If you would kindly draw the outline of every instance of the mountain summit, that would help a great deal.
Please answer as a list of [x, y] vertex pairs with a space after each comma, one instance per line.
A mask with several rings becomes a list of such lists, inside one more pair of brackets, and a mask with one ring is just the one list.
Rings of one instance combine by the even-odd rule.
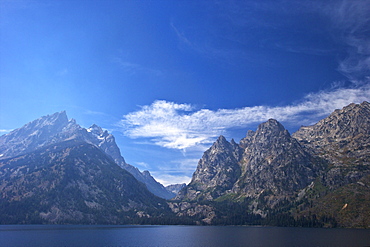
[[206, 151], [200, 160], [189, 185], [182, 189], [170, 206], [175, 214], [196, 217], [201, 222], [209, 224], [278, 224], [296, 226], [325, 226], [370, 227], [370, 103], [364, 102], [360, 104], [351, 104], [340, 110], [334, 111], [331, 115], [312, 126], [302, 127], [292, 135], [275, 119], [271, 119], [259, 125], [256, 131], [248, 131], [246, 136], [238, 144], [233, 141], [229, 142], [222, 136]]
[[65, 111], [54, 113], [54, 114], [45, 116], [31, 122], [18, 129], [14, 130], [8, 134], [0, 136], [0, 158], [4, 159], [31, 152], [49, 145], [70, 140], [74, 140], [88, 143], [94, 145], [102, 150], [106, 154], [112, 158], [114, 162], [132, 174], [136, 179], [145, 184], [152, 193], [162, 198], [169, 199], [175, 196], [175, 194], [166, 190], [164, 186], [156, 181], [151, 175], [141, 173], [138, 169], [126, 163], [116, 143], [113, 135], [104, 130], [100, 127], [94, 124], [90, 128], [86, 129], [77, 124], [74, 119], [69, 120]]
[[0, 137], [0, 223], [5, 224], [21, 223], [88, 224], [184, 223], [195, 224], [303, 226], [316, 227], [370, 227], [370, 103], [364, 102], [360, 104], [352, 104], [338, 110], [311, 126], [303, 126], [292, 135], [274, 118], [261, 123], [255, 131], [249, 130], [239, 143], [221, 136], [204, 152], [189, 184], [169, 187], [167, 193], [181, 189], [174, 199], [166, 201], [154, 195], [159, 195], [164, 187], [154, 180], [148, 171], [141, 172], [125, 162], [115, 142], [114, 136], [95, 124], [87, 129], [80, 127], [73, 119], [69, 121], [64, 111], [43, 117]]

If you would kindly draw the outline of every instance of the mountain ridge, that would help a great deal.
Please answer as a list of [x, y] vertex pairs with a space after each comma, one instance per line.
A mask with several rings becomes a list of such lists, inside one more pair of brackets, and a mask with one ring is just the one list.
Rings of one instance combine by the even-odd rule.
[[[18, 129], [0, 137], [0, 191], [0, 223], [5, 224], [19, 223], [58, 224], [142, 224], [155, 223], [215, 225], [256, 225], [370, 228], [370, 104], [366, 101], [360, 104], [351, 104], [335, 111], [327, 117], [310, 126], [303, 126], [291, 135], [278, 120], [270, 119], [260, 124], [255, 131], [249, 130], [239, 143], [220, 135], [210, 148], [203, 153], [189, 185], [168, 186], [170, 193], [180, 189], [175, 198], [166, 201], [153, 195], [145, 184], [121, 167], [126, 164], [114, 140], [114, 136], [96, 125], [86, 129], [78, 125], [74, 119], [68, 120], [65, 112], [61, 112], [35, 120]], [[145, 178], [152, 177], [148, 171], [141, 172], [128, 164]]]
[[49, 224], [112, 224], [133, 223], [137, 219], [143, 217], [155, 217], [168, 211], [165, 201], [149, 192], [144, 184], [140, 183], [129, 173], [120, 167], [100, 149], [94, 145], [74, 139], [60, 142], [23, 154], [10, 158], [0, 160], [0, 186], [1, 190], [0, 211], [0, 224], [26, 223]]
[[[249, 130], [238, 145], [232, 139], [230, 143], [222, 136], [206, 151], [200, 160], [189, 185], [181, 190], [170, 206], [177, 215], [191, 215], [206, 224], [228, 224], [232, 222], [240, 224], [279, 224], [295, 226], [325, 226], [370, 227], [370, 207], [360, 206], [360, 201], [370, 206], [370, 103], [366, 102], [359, 104], [351, 104], [335, 111], [314, 125], [301, 128], [291, 135], [277, 120], [271, 119], [259, 125], [256, 131]], [[358, 206], [359, 211], [341, 209], [346, 205], [350, 205], [346, 201]], [[228, 211], [229, 207], [239, 209], [238, 213]], [[356, 196], [352, 196], [349, 191]]]
[[86, 129], [77, 124], [74, 119], [69, 120], [65, 110], [51, 115], [44, 116], [28, 123], [21, 127], [14, 130], [7, 134], [0, 137], [0, 159], [7, 158], [33, 151], [43, 147], [63, 141], [74, 139], [83, 141], [95, 145], [101, 149], [112, 158], [120, 166], [132, 174], [136, 179], [145, 184], [152, 193], [162, 198], [169, 199], [175, 196], [175, 194], [166, 190], [163, 185], [158, 182], [149, 174], [144, 174], [135, 167], [127, 163], [122, 156], [120, 150], [116, 144], [114, 136], [95, 124]]

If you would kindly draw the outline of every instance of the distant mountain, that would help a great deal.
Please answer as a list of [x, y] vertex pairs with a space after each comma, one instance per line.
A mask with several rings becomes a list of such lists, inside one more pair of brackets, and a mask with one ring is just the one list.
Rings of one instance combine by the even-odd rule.
[[167, 191], [171, 192], [175, 194], [177, 194], [180, 190], [186, 186], [186, 184], [184, 183], [180, 184], [175, 184], [169, 185], [165, 187]]
[[100, 127], [94, 124], [90, 128], [86, 129], [78, 125], [74, 119], [68, 120], [65, 110], [49, 116], [45, 116], [31, 122], [18, 129], [14, 130], [6, 135], [0, 136], [0, 159], [12, 157], [30, 152], [49, 145], [70, 140], [77, 140], [92, 144], [98, 147], [108, 155], [120, 166], [132, 174], [136, 179], [145, 184], [152, 193], [162, 198], [169, 199], [175, 196], [175, 194], [167, 191], [164, 186], [159, 183], [147, 172], [142, 173], [136, 168], [126, 163], [120, 152], [113, 135], [104, 130]]
[[1, 190], [0, 209], [0, 224], [67, 224], [121, 224], [134, 223], [143, 218], [150, 218], [161, 217], [169, 212], [165, 201], [151, 194], [144, 185], [136, 180], [132, 175], [117, 165], [112, 159], [96, 146], [88, 143], [75, 139], [48, 145], [33, 151], [10, 158], [0, 160], [0, 186]]
[[353, 104], [336, 111], [313, 126], [303, 127], [291, 136], [287, 130], [277, 121], [273, 119], [261, 124], [256, 131], [248, 131], [247, 135], [237, 144], [232, 139], [229, 143], [222, 135], [203, 155], [189, 185], [182, 189], [170, 204], [171, 210], [179, 216], [188, 216], [206, 224], [257, 224], [303, 226], [325, 226], [370, 227], [370, 106], [367, 101], [360, 104]]
[[106, 131], [104, 131], [98, 126], [95, 124], [86, 130], [91, 133], [96, 137], [94, 144], [98, 146], [103, 149], [106, 153], [112, 157], [117, 164], [129, 172], [139, 181], [145, 184], [150, 191], [154, 194], [160, 197], [165, 199], [169, 199], [174, 198], [176, 194], [166, 190], [164, 186], [155, 180], [151, 175], [149, 171], [145, 171], [141, 172], [135, 167], [131, 165], [126, 163], [124, 159], [121, 155], [120, 151], [115, 141], [114, 136], [110, 134]]

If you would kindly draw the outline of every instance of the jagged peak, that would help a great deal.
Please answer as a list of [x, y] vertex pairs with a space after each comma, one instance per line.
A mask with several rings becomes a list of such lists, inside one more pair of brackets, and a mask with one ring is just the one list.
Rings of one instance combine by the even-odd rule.
[[77, 121], [76, 120], [72, 118], [72, 119], [69, 120], [69, 123], [73, 124], [77, 124]]
[[95, 134], [99, 135], [103, 134], [104, 131], [103, 130], [101, 127], [95, 124], [91, 125], [87, 130], [89, 132], [91, 132]]
[[147, 170], [145, 170], [141, 173], [145, 176], [151, 176], [150, 172]]
[[232, 145], [237, 145], [237, 144], [233, 138], [232, 138], [230, 142]]
[[213, 145], [212, 147], [215, 148], [219, 149], [220, 148], [224, 148], [230, 145], [230, 144], [223, 135], [220, 135], [216, 141]]
[[90, 129], [94, 129], [101, 130], [103, 129], [99, 126], [95, 124], [92, 124], [89, 128]]
[[353, 103], [350, 104], [346, 106], [341, 109], [338, 109], [333, 112], [333, 114], [339, 112], [345, 112], [352, 111], [356, 109], [360, 110], [363, 109], [367, 109], [365, 108], [369, 109], [370, 107], [370, 103], [366, 101], [363, 101], [363, 102], [359, 104]]
[[216, 142], [220, 143], [227, 142], [226, 138], [222, 135], [220, 135], [217, 140]]
[[[333, 122], [342, 121], [347, 121], [345, 122], [354, 121], [358, 121], [359, 124], [362, 124], [364, 120], [362, 117], [369, 118], [370, 106], [370, 104], [366, 101], [365, 101], [360, 104], [358, 104], [352, 103], [346, 106], [341, 109], [337, 109], [326, 118], [325, 118], [321, 120], [316, 124], [314, 125], [321, 125], [329, 121], [335, 121]], [[360, 120], [356, 117], [361, 116]]]
[[62, 112], [57, 112], [51, 115], [47, 115], [38, 119], [39, 121], [49, 125], [51, 125], [57, 122], [61, 122], [66, 123], [68, 122], [68, 118], [66, 112], [67, 111], [60, 111]]
[[58, 128], [62, 127], [67, 125], [69, 121], [67, 115], [65, 111], [60, 111], [62, 112], [57, 112], [53, 114], [44, 116], [32, 121], [17, 129], [13, 130], [10, 134], [18, 132], [19, 130], [26, 131], [31, 131], [36, 128], [41, 128], [47, 126], [55, 126]]
[[89, 127], [94, 129], [97, 128], [101, 128], [99, 126], [94, 123], [95, 124], [93, 124]]
[[248, 130], [246, 136], [247, 137], [251, 137], [255, 135], [255, 131], [251, 130]]
[[259, 125], [257, 130], [257, 134], [261, 133], [265, 133], [266, 131], [271, 132], [278, 132], [285, 131], [285, 129], [283, 125], [281, 123], [274, 119], [269, 119], [269, 120]]

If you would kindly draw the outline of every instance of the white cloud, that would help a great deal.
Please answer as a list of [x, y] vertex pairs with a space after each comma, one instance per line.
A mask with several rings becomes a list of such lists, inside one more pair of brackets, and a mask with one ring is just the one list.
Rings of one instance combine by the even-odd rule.
[[148, 170], [150, 167], [147, 163], [143, 162], [137, 162], [135, 163], [136, 167], [140, 168], [142, 170]]
[[191, 177], [190, 176], [182, 175], [174, 175], [162, 173], [153, 172], [153, 174], [152, 174], [158, 182], [165, 186], [172, 185], [170, 184], [175, 184], [186, 183], [186, 184], [190, 183], [191, 179]]
[[348, 56], [339, 63], [338, 70], [346, 76], [352, 81], [357, 83], [369, 77], [370, 69], [370, 38], [369, 34], [370, 18], [369, 12], [370, 8], [370, 2], [366, 0], [342, 0], [333, 5], [329, 4], [324, 10], [331, 19], [334, 26], [339, 31], [341, 36], [340, 38], [348, 47], [347, 51]]
[[0, 129], [0, 134], [6, 134], [12, 131], [12, 129]]
[[125, 135], [131, 138], [149, 138], [153, 144], [166, 148], [177, 149], [185, 149], [211, 143], [221, 134], [232, 128], [242, 128], [254, 123], [260, 123], [266, 121], [271, 118], [287, 123], [298, 125], [310, 124], [328, 115], [336, 109], [339, 109], [351, 103], [359, 103], [370, 100], [370, 84], [365, 84], [364, 86], [355, 88], [341, 88], [330, 91], [323, 91], [307, 95], [302, 101], [291, 105], [274, 107], [268, 106], [257, 106], [232, 109], [219, 109], [214, 111], [207, 109], [197, 109], [189, 104], [179, 104], [162, 100], [155, 101], [150, 106], [143, 106], [140, 110], [128, 114], [124, 116], [120, 123]]
[[152, 175], [157, 181], [166, 186], [172, 184], [184, 183], [188, 184], [191, 180], [191, 175], [196, 169], [201, 154], [204, 150], [201, 151], [197, 150], [198, 151], [192, 150], [194, 158], [185, 158], [175, 159], [168, 163], [157, 167], [157, 170], [150, 171]]

